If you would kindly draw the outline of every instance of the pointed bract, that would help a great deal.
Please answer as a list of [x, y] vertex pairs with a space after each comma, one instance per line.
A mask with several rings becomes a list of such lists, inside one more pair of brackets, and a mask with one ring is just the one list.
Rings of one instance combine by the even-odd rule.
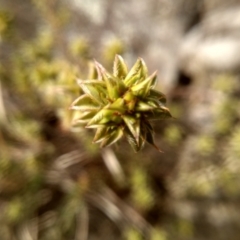
[[106, 94], [105, 85], [104, 87], [104, 82], [96, 80], [82, 80], [78, 79], [77, 82], [84, 92], [86, 94], [90, 97], [96, 101], [101, 104], [104, 104], [104, 99], [102, 99], [102, 94]]
[[171, 115], [169, 110], [166, 108], [164, 109], [159, 109], [149, 113], [147, 113], [147, 118], [150, 120], [161, 120], [165, 119], [172, 118], [172, 115]]
[[114, 130], [113, 130], [111, 134], [105, 137], [102, 141], [100, 146], [103, 148], [104, 147], [110, 146], [111, 145], [118, 141], [121, 137], [122, 139], [123, 133], [123, 132], [122, 128], [118, 128]]
[[143, 81], [131, 87], [132, 92], [136, 95], [142, 97], [146, 97], [146, 96], [150, 90], [151, 86], [152, 88], [153, 81], [156, 76], [156, 72], [154, 72], [154, 73]]
[[138, 101], [135, 109], [140, 112], [144, 112], [154, 110], [154, 107], [149, 104], [142, 101]]
[[146, 64], [142, 58], [141, 61], [141, 66], [142, 64], [141, 72], [141, 76], [144, 80], [145, 79], [148, 77], [148, 70]]
[[98, 110], [99, 108], [99, 104], [92, 99], [92, 98], [87, 95], [83, 95], [81, 96], [74, 101], [70, 107], [70, 109], [74, 110], [89, 111], [94, 110]]
[[95, 143], [101, 142], [106, 136], [107, 135], [108, 135], [110, 127], [104, 126], [97, 128], [93, 141]]
[[135, 138], [138, 144], [139, 141], [140, 133], [140, 120], [128, 115], [124, 115], [126, 116], [122, 116], [123, 119], [129, 130]]
[[[142, 64], [142, 60], [139, 58], [129, 72], [124, 80], [125, 85], [128, 86], [128, 87], [133, 85], [136, 81], [138, 79], [141, 78], [141, 72]], [[137, 77], [137, 79], [135, 79], [134, 78], [135, 77]], [[134, 79], [134, 80], [133, 82], [133, 78]]]
[[116, 55], [115, 58], [113, 68], [113, 72], [114, 76], [119, 78], [120, 79], [125, 79], [126, 75], [127, 77], [128, 70], [127, 65], [125, 63], [123, 59], [120, 55]]
[[96, 67], [93, 62], [90, 62], [89, 64], [89, 68], [88, 79], [97, 79], [98, 77], [98, 72], [96, 68]]

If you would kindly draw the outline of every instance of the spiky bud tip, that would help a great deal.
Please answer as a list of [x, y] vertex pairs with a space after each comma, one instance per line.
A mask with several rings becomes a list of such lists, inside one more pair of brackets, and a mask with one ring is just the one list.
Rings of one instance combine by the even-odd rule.
[[95, 63], [90, 70], [89, 79], [85, 80], [78, 79], [77, 82], [84, 93], [73, 102], [70, 108], [74, 110], [80, 111], [80, 116], [75, 120], [75, 124], [78, 123], [83, 125], [88, 128], [96, 128], [96, 132], [93, 141], [95, 143], [100, 143], [101, 147], [109, 146], [116, 142], [124, 136], [125, 136], [136, 153], [141, 149], [146, 141], [160, 151], [158, 147], [155, 145], [153, 135], [154, 131], [150, 123], [153, 120], [158, 120], [172, 117], [169, 110], [166, 106], [166, 98], [164, 94], [154, 89], [156, 83], [157, 73], [155, 72], [149, 76], [145, 62], [140, 57], [136, 62], [133, 67], [129, 70], [122, 57], [116, 54], [113, 66], [113, 74], [109, 73], [101, 64], [95, 61]]

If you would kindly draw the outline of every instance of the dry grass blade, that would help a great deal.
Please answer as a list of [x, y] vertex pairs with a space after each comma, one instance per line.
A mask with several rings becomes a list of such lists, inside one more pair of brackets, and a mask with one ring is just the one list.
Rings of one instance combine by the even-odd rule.
[[125, 179], [125, 176], [122, 168], [116, 156], [113, 151], [109, 148], [107, 148], [102, 150], [102, 156], [105, 164], [111, 174], [116, 181], [120, 183], [124, 183]]
[[86, 206], [82, 208], [80, 213], [77, 216], [76, 222], [77, 220], [76, 226], [77, 224], [76, 229], [75, 240], [88, 240], [89, 230], [89, 214], [88, 209]]
[[121, 230], [130, 225], [135, 228], [139, 231], [145, 236], [149, 236], [149, 235], [151, 231], [151, 226], [132, 208], [120, 199], [112, 190], [107, 187], [105, 187], [104, 186], [103, 193], [98, 194], [94, 193], [90, 193], [86, 196], [86, 200], [91, 204], [98, 208], [99, 209], [111, 219]]
[[24, 240], [38, 240], [38, 219], [33, 219], [25, 223], [24, 222], [20, 228], [17, 239]]
[[4, 121], [5, 119], [6, 121], [6, 111], [4, 105], [3, 95], [3, 91], [2, 86], [0, 81], [0, 122]]

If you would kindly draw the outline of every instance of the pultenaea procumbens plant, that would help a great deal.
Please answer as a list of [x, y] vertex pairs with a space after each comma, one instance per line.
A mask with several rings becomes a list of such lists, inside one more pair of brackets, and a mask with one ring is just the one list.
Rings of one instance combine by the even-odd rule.
[[80, 111], [80, 116], [74, 122], [74, 124], [83, 124], [87, 128], [96, 128], [96, 132], [93, 141], [95, 143], [100, 143], [102, 148], [108, 146], [116, 142], [125, 135], [129, 143], [136, 152], [142, 148], [145, 142], [148, 142], [160, 151], [154, 142], [153, 135], [153, 129], [149, 121], [170, 118], [172, 118], [168, 108], [165, 107], [166, 99], [164, 94], [153, 89], [156, 83], [156, 72], [149, 76], [145, 62], [140, 57], [136, 62], [133, 67], [129, 70], [122, 57], [116, 54], [113, 66], [113, 74], [106, 71], [102, 65], [97, 62], [92, 66], [88, 80], [82, 80], [78, 79], [77, 82], [81, 88], [84, 94], [77, 98], [72, 104], [70, 108], [74, 110]]

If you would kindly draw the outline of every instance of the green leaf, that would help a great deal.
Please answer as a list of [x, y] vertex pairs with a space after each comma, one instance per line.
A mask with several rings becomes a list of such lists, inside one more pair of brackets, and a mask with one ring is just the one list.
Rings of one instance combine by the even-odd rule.
[[161, 108], [158, 109], [153, 111], [146, 114], [146, 118], [150, 120], [160, 120], [170, 118], [172, 118], [172, 115], [171, 115], [169, 110], [166, 108], [161, 107]]
[[140, 141], [137, 142], [137, 141], [130, 131], [128, 130], [130, 129], [126, 128], [124, 130], [125, 137], [126, 135], [127, 140], [130, 145], [134, 150], [136, 152], [140, 151], [142, 148], [144, 144], [144, 142], [142, 138], [141, 137]]
[[140, 111], [141, 112], [153, 110], [155, 108], [153, 106], [149, 104], [142, 101], [138, 101], [135, 108], [136, 111]]
[[116, 55], [115, 58], [113, 68], [113, 72], [114, 76], [120, 78], [118, 79], [123, 79], [127, 76], [128, 70], [127, 66], [124, 61], [122, 57], [120, 55]]
[[154, 108], [160, 108], [161, 106], [161, 102], [158, 101], [158, 99], [152, 98], [147, 98], [146, 100], [147, 104], [153, 107]]
[[85, 94], [86, 95], [83, 95], [78, 98], [71, 104], [70, 109], [74, 110], [89, 111], [94, 110], [98, 110], [100, 108], [98, 103], [94, 102], [92, 98]]
[[142, 59], [139, 58], [129, 72], [124, 80], [124, 84], [129, 87], [133, 85], [138, 80], [141, 78], [141, 73], [142, 63]]
[[86, 111], [84, 112], [77, 117], [79, 118], [74, 119], [73, 124], [75, 126], [79, 125], [86, 126], [91, 119], [96, 115], [97, 111], [86, 112]]
[[126, 112], [127, 108], [127, 105], [126, 107], [125, 102], [123, 98], [119, 98], [111, 104], [110, 105], [108, 108], [108, 109], [118, 111], [119, 113], [123, 113]]
[[142, 123], [142, 129], [146, 129], [145, 128], [149, 130], [150, 132], [154, 133], [154, 130], [152, 126], [149, 121], [145, 119]]
[[102, 126], [98, 128], [97, 128], [93, 141], [95, 143], [101, 142], [104, 138], [108, 135], [110, 127], [106, 126]]
[[137, 119], [131, 116], [127, 115], [123, 115], [122, 117], [129, 130], [135, 138], [137, 143], [139, 143], [140, 133], [140, 119]]
[[141, 82], [131, 87], [132, 92], [136, 95], [141, 97], [145, 97], [149, 92], [151, 87], [152, 87], [153, 81], [156, 77], [156, 72], [153, 73], [153, 74]]
[[90, 125], [101, 124], [99, 125], [104, 124], [105, 124], [111, 121], [112, 115], [113, 117], [114, 112], [113, 110], [107, 109], [103, 108], [105, 109], [101, 109], [89, 122], [87, 126], [88, 128]]
[[111, 100], [113, 101], [120, 97], [120, 94], [118, 81], [121, 81], [117, 79], [109, 73], [107, 73], [106, 71], [102, 73], [103, 79], [105, 81], [107, 90], [107, 95], [108, 93], [107, 97]]
[[103, 148], [104, 147], [110, 146], [111, 145], [118, 141], [121, 137], [122, 139], [123, 133], [122, 127], [121, 129], [120, 127], [116, 129], [112, 131], [112, 132], [109, 136], [104, 138], [100, 146]]
[[153, 131], [150, 129], [148, 125], [145, 125], [145, 132], [146, 130], [145, 134], [145, 138], [147, 142], [153, 146], [160, 152], [162, 152], [156, 145], [154, 141], [153, 135]]
[[84, 112], [80, 115], [78, 119], [75, 120], [78, 121], [83, 121], [87, 120], [88, 121], [94, 117], [96, 115], [97, 111], [93, 111], [87, 112], [86, 111]]
[[102, 79], [106, 84], [107, 93], [108, 93], [107, 97], [111, 100], [114, 100], [120, 97], [126, 90], [126, 88], [122, 80], [106, 71], [102, 66], [102, 65], [97, 62], [95, 62], [97, 68]]
[[84, 92], [86, 94], [87, 94], [93, 99], [100, 104], [104, 104], [105, 102], [102, 96], [106, 94], [106, 89], [105, 84], [103, 81], [99, 80], [82, 80], [78, 79], [77, 82]]
[[141, 77], [144, 79], [146, 79], [148, 75], [148, 70], [146, 65], [143, 59], [141, 59], [141, 65], [142, 63], [141, 72]]
[[90, 62], [89, 64], [89, 68], [88, 79], [98, 79], [98, 73], [96, 68], [93, 62]]
[[162, 93], [156, 90], [152, 89], [150, 91], [149, 97], [152, 98], [159, 99], [157, 100], [164, 104], [166, 103], [166, 96]]

